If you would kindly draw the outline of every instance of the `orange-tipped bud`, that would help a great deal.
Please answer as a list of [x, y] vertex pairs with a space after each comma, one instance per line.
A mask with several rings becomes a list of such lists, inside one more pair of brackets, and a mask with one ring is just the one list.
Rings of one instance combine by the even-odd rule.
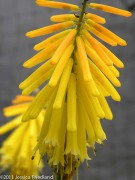
[[127, 17], [131, 16], [133, 14], [131, 12], [117, 8], [110, 6], [102, 4], [92, 3], [91, 2], [88, 6], [91, 8], [104, 11], [105, 12], [114, 14]]
[[65, 22], [52, 25], [41, 28], [27, 32], [26, 35], [27, 37], [32, 38], [39, 36], [40, 36], [52, 33], [56, 31], [64, 29], [70, 27], [74, 25], [74, 22], [72, 21], [67, 21], [69, 22]]
[[54, 22], [60, 22], [69, 21], [73, 21], [77, 20], [77, 17], [73, 14], [63, 14], [61, 15], [57, 15], [51, 16], [50, 20]]
[[105, 24], [106, 21], [105, 18], [102, 17], [91, 13], [87, 13], [85, 16], [87, 17], [85, 18], [88, 18], [96, 22], [101, 24]]
[[60, 2], [48, 1], [41, 0], [37, 0], [36, 3], [37, 5], [47, 7], [53, 8], [66, 9], [75, 11], [79, 11], [80, 10], [79, 6], [73, 4]]

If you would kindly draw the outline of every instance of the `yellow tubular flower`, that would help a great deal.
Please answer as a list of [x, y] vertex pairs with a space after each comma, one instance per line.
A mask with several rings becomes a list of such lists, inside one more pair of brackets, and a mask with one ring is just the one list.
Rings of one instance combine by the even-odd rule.
[[82, 67], [83, 74], [85, 81], [90, 81], [92, 78], [90, 70], [87, 56], [83, 41], [81, 38], [81, 37], [78, 36], [76, 39], [77, 47], [78, 58], [77, 59], [79, 62], [81, 69]]
[[89, 34], [87, 30], [83, 30], [82, 33], [83, 35], [84, 33], [84, 41], [87, 45], [88, 42], [90, 47], [91, 44], [91, 48], [93, 48], [104, 62], [105, 62], [105, 64], [109, 66], [113, 65], [113, 62], [111, 60], [99, 45], [95, 39]]
[[124, 40], [116, 35], [116, 34], [113, 33], [106, 28], [101, 25], [100, 25], [97, 23], [91, 20], [87, 20], [88, 25], [89, 24], [97, 30], [99, 31], [104, 35], [105, 35], [114, 41], [118, 44], [122, 46], [126, 46], [127, 45], [125, 41], [126, 40]]
[[76, 113], [77, 115], [76, 104], [76, 78], [74, 74], [71, 74], [68, 85], [67, 94], [67, 131], [77, 131], [76, 118], [77, 118]]
[[[19, 113], [26, 110], [22, 118], [22, 121], [27, 121], [31, 119], [37, 119], [45, 107], [46, 111], [43, 123], [35, 150], [40, 152], [41, 158], [46, 154], [48, 158], [48, 163], [56, 174], [58, 179], [71, 179], [75, 171], [84, 160], [89, 160], [88, 151], [90, 147], [95, 154], [95, 144], [97, 143], [102, 144], [105, 139], [106, 141], [106, 135], [101, 124], [102, 123], [101, 119], [112, 120], [113, 115], [106, 99], [110, 97], [116, 101], [120, 101], [121, 98], [114, 86], [118, 87], [122, 86], [119, 80], [120, 73], [117, 68], [123, 68], [124, 66], [121, 60], [114, 55], [110, 50], [103, 45], [101, 41], [103, 41], [112, 46], [118, 46], [116, 45], [127, 46], [126, 41], [121, 38], [103, 26], [106, 21], [103, 17], [85, 11], [87, 6], [91, 8], [98, 9], [108, 12], [125, 16], [130, 16], [132, 13], [108, 6], [91, 3], [89, 5], [87, 0], [83, 0], [82, 9], [76, 5], [56, 1], [36, 0], [36, 3], [40, 6], [71, 10], [69, 14], [52, 15], [50, 20], [58, 23], [48, 26], [26, 33], [26, 36], [33, 38], [33, 37], [42, 36], [47, 34], [54, 33], [41, 42], [34, 46], [34, 50], [39, 51], [36, 55], [26, 61], [23, 65], [26, 68], [31, 68], [37, 65], [39, 65], [36, 70], [23, 81], [19, 86], [23, 95], [28, 95], [41, 86], [41, 90], [37, 94], [32, 100], [27, 109], [25, 107], [26, 102], [16, 108], [16, 103], [11, 109], [13, 113], [5, 112], [8, 116], [12, 114]], [[1, 132], [6, 132], [9, 126], [7, 125]], [[15, 127], [17, 121], [15, 118], [12, 127]], [[72, 11], [80, 11], [79, 13], [75, 14], [71, 12]], [[60, 32], [56, 33], [59, 29]], [[101, 40], [100, 42], [97, 38]]]
[[76, 21], [77, 19], [77, 17], [73, 14], [63, 14], [61, 15], [57, 15], [51, 16], [50, 20], [53, 22], [58, 22], [71, 21]]
[[74, 22], [72, 21], [67, 21], [69, 22], [65, 22], [52, 25], [37, 29], [38, 30], [34, 30], [26, 33], [26, 36], [30, 38], [34, 38], [35, 37], [44, 35], [52, 33], [56, 31], [64, 29], [70, 27], [74, 25]]
[[24, 67], [29, 68], [30, 68], [42, 62], [47, 60], [51, 57], [53, 53], [61, 43], [63, 40], [63, 38], [60, 39], [53, 43], [53, 45], [51, 44], [49, 45], [41, 51], [31, 58], [26, 61], [23, 65]]
[[69, 59], [69, 61], [65, 68], [64, 73], [63, 71], [62, 75], [58, 89], [57, 93], [53, 106], [54, 109], [61, 108], [62, 104], [62, 103], [64, 100], [66, 92], [67, 87], [71, 72], [73, 64], [73, 59]]
[[91, 13], [87, 13], [85, 16], [85, 17], [94, 21], [101, 24], [105, 24], [106, 22], [105, 18], [102, 17]]
[[119, 68], [123, 68], [124, 66], [123, 62], [119, 59], [108, 49], [102, 44], [99, 42], [98, 43], [106, 54], [112, 61], [114, 64], [115, 65]]
[[[32, 177], [32, 175], [38, 175], [43, 166], [43, 162], [38, 163], [40, 159], [39, 153], [32, 161], [31, 159], [35, 145], [36, 145], [37, 137], [41, 128], [45, 113], [43, 109], [42, 111], [35, 121], [31, 121], [27, 123], [23, 123], [21, 122], [22, 116], [24, 112], [27, 108], [33, 98], [32, 96], [22, 96], [18, 95], [12, 102], [17, 105], [12, 105], [9, 107], [4, 108], [4, 115], [8, 117], [16, 116], [11, 121], [0, 127], [0, 135], [2, 135], [15, 128], [16, 128], [2, 144], [0, 151], [1, 158], [0, 167], [3, 172], [7, 169], [11, 169], [10, 170], [12, 177], [19, 176], [28, 176]], [[25, 109], [24, 108], [25, 105]]]
[[53, 8], [66, 9], [75, 11], [79, 11], [81, 9], [76, 5], [67, 3], [59, 2], [50, 1], [40, 0], [36, 0], [36, 4], [40, 6], [48, 7]]
[[65, 67], [70, 58], [71, 55], [74, 49], [74, 45], [72, 44], [69, 46], [68, 46], [61, 58], [58, 63], [55, 69], [49, 82], [49, 84], [51, 87], [56, 86], [58, 82]]
[[100, 39], [112, 46], [117, 46], [117, 42], [116, 42], [109, 37], [105, 34], [104, 34], [99, 30], [95, 28], [95, 27], [90, 25], [86, 23], [84, 26], [85, 28], [86, 26], [86, 29], [92, 33]]
[[121, 85], [119, 81], [110, 70], [106, 65], [95, 52], [93, 49], [89, 48], [87, 44], [86, 45], [86, 50], [88, 54], [88, 55], [99, 68], [108, 78], [114, 85], [120, 87]]
[[48, 44], [52, 45], [53, 42], [54, 44], [54, 42], [59, 40], [60, 39], [64, 38], [71, 30], [72, 29], [67, 29], [69, 30], [66, 30], [56, 34], [57, 35], [54, 35], [46, 39], [38, 44], [34, 46], [34, 50], [38, 51], [39, 50], [46, 48], [47, 48]]
[[68, 46], [68, 45], [72, 44], [71, 43], [74, 39], [77, 32], [76, 29], [73, 29], [67, 36], [60, 45], [54, 53], [54, 55], [52, 57], [52, 64], [56, 64], [62, 55], [63, 51], [65, 51], [65, 50]]
[[127, 17], [131, 16], [133, 14], [131, 12], [117, 8], [110, 6], [105, 5], [101, 4], [91, 3], [87, 5], [89, 6], [88, 7], [95, 9], [104, 11], [105, 12], [114, 14]]

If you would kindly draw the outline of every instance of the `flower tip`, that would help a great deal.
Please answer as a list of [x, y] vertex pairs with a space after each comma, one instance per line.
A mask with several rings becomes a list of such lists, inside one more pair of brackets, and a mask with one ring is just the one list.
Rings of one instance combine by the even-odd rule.
[[51, 88], [56, 86], [57, 84], [58, 83], [54, 80], [50, 80], [49, 83], [48, 83]]
[[121, 96], [120, 95], [116, 95], [118, 96], [116, 97], [111, 98], [115, 101], [120, 102], [121, 100]]
[[106, 23], [106, 19], [104, 17], [102, 24], [105, 24]]
[[32, 68], [28, 65], [30, 64], [26, 61], [23, 65], [24, 68]]
[[117, 87], [121, 87], [121, 84], [119, 80], [116, 85]]
[[125, 40], [121, 39], [121, 41], [119, 43], [120, 46], [127, 46], [127, 42]]
[[106, 119], [109, 120], [113, 120], [113, 114], [111, 112], [110, 115], [109, 113], [107, 117], [106, 115]]
[[26, 37], [31, 38], [32, 38], [30, 31], [29, 33], [28, 31], [25, 35]]
[[8, 117], [8, 115], [5, 107], [3, 110], [3, 116]]
[[28, 122], [26, 121], [32, 120], [27, 116], [25, 116], [25, 113], [22, 118], [21, 122]]
[[127, 42], [125, 41], [123, 41], [122, 46], [127, 46]]
[[129, 11], [127, 11], [127, 16], [125, 17], [129, 17], [132, 16], [132, 13]]
[[23, 84], [21, 82], [18, 87], [20, 88], [18, 89], [23, 89]]
[[25, 90], [25, 88], [22, 92], [22, 94], [23, 96], [28, 95]]
[[33, 48], [35, 51], [39, 51], [40, 50], [36, 44]]
[[121, 62], [120, 63], [118, 67], [123, 69], [125, 65], [123, 64], [125, 63]]

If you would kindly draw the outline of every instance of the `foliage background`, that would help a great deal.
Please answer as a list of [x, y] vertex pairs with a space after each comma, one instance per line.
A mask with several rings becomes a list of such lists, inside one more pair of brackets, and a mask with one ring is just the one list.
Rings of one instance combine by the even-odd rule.
[[[130, 18], [124, 18], [109, 14], [99, 13], [107, 17], [107, 27], [109, 28], [119, 35], [127, 40], [128, 46], [126, 47], [119, 47], [113, 48], [113, 52], [122, 59], [125, 65], [125, 69], [121, 71], [121, 75], [120, 79], [122, 83], [122, 86], [119, 90], [123, 100], [119, 103], [109, 101], [114, 114], [114, 120], [111, 122], [103, 120], [103, 125], [107, 135], [108, 139], [103, 146], [97, 146], [97, 156], [92, 158], [94, 159], [89, 162], [90, 169], [86, 167], [86, 163], [83, 164], [79, 170], [79, 179], [92, 180], [102, 180], [106, 179], [111, 180], [135, 180], [135, 118], [135, 82], [135, 29], [135, 14]], [[35, 54], [32, 48], [35, 43], [39, 42], [42, 38], [32, 39], [28, 39], [24, 36], [25, 32], [42, 26], [51, 24], [49, 17], [54, 14], [59, 14], [64, 11], [59, 10], [36, 7], [34, 0], [0, 0], [0, 104], [1, 112], [3, 107], [9, 105], [11, 100], [15, 95], [20, 93], [18, 85], [32, 70], [22, 68], [22, 63], [31, 56]], [[123, 8], [125, 7], [120, 0], [116, 1], [108, 0], [95, 0], [95, 2], [99, 2]], [[0, 125], [8, 121], [2, 116], [2, 112], [0, 115]], [[71, 2], [81, 4], [82, 0], [67, 0], [67, 2]], [[47, 166], [41, 174], [51, 174]], [[6, 137], [0, 137], [0, 143]], [[127, 3], [132, 4], [134, 0], [131, 0]], [[122, 1], [126, 3], [126, 0]], [[94, 12], [99, 14], [97, 11]]]

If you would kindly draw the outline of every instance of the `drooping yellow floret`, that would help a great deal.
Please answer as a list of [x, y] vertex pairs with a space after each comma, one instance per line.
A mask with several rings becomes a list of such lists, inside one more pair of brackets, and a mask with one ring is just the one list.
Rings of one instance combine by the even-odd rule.
[[19, 88], [22, 89], [26, 88], [27, 86], [31, 84], [36, 80], [38, 80], [36, 79], [41, 77], [39, 76], [42, 76], [44, 72], [46, 72], [53, 68], [53, 67], [50, 60], [44, 63], [44, 64], [39, 67], [41, 68], [39, 68], [35, 71], [27, 78], [19, 85]]
[[92, 61], [89, 61], [89, 64], [91, 68], [92, 74], [93, 72], [94, 79], [95, 79], [100, 82], [101, 86], [102, 84], [103, 86], [107, 91], [108, 92], [109, 92], [113, 100], [118, 101], [122, 100], [121, 99], [120, 96], [116, 90], [109, 81], [104, 75], [93, 62], [92, 64]]
[[62, 103], [64, 100], [66, 93], [67, 87], [69, 80], [73, 64], [73, 59], [69, 59], [69, 61], [66, 66], [62, 74], [62, 75], [58, 89], [57, 93], [53, 106], [54, 109], [61, 108], [62, 104]]
[[34, 50], [38, 51], [45, 48], [49, 48], [47, 47], [49, 43], [51, 46], [54, 42], [59, 40], [60, 39], [64, 38], [71, 30], [72, 29], [68, 29], [66, 30], [65, 30], [50, 37], [39, 43], [34, 46]]
[[23, 65], [25, 68], [31, 68], [36, 65], [42, 63], [44, 61], [48, 60], [53, 54], [53, 53], [62, 42], [63, 40], [63, 38], [62, 38], [60, 39], [59, 39], [53, 43], [53, 46], [52, 44], [48, 45], [41, 51], [31, 58], [26, 61]]
[[60, 78], [62, 73], [70, 58], [74, 49], [74, 45], [72, 44], [70, 45], [69, 45], [63, 54], [58, 63], [50, 79], [49, 84], [51, 87], [56, 86]]
[[82, 33], [84, 36], [88, 41], [91, 46], [97, 53], [100, 57], [105, 63], [105, 64], [109, 66], [113, 65], [113, 62], [111, 60], [103, 50], [97, 42], [97, 40], [93, 37], [92, 36], [87, 30], [82, 30]]
[[[41, 125], [44, 118], [44, 112], [42, 111], [39, 116], [35, 121], [31, 121], [27, 123], [23, 123], [21, 122], [22, 118], [22, 114], [23, 114], [25, 110], [24, 109], [21, 105], [26, 106], [25, 108], [26, 110], [28, 106], [33, 98], [32, 96], [22, 96], [18, 95], [13, 101], [14, 104], [17, 104], [9, 107], [4, 108], [4, 114], [6, 111], [6, 116], [8, 113], [8, 116], [13, 117], [11, 116], [16, 116], [13, 120], [0, 127], [0, 135], [2, 135], [11, 130], [15, 129], [2, 144], [0, 151], [1, 158], [0, 167], [1, 170], [4, 171], [9, 168], [13, 179], [17, 176], [30, 176], [32, 179], [32, 175], [38, 175], [43, 166], [43, 162], [40, 162], [40, 164], [38, 164], [40, 157], [38, 153], [34, 160], [31, 160], [32, 154], [33, 156], [34, 151], [33, 151], [36, 144], [37, 136], [41, 128]], [[17, 110], [19, 108], [19, 112]], [[14, 109], [16, 109], [16, 110], [15, 112]]]
[[54, 53], [51, 59], [52, 64], [56, 64], [62, 55], [64, 53], [62, 52], [66, 50], [66, 49], [71, 43], [74, 39], [77, 33], [77, 30], [75, 29], [73, 29], [65, 38], [63, 41]]
[[95, 52], [91, 47], [90, 49], [86, 43], [86, 50], [89, 56], [93, 61], [99, 68], [107, 77], [114, 85], [120, 87], [121, 85], [121, 83], [119, 81], [110, 70], [106, 65]]
[[127, 46], [126, 41], [119, 37], [117, 35], [110, 31], [106, 28], [99, 24], [91, 20], [87, 20], [88, 25], [89, 24], [98, 31], [102, 33], [104, 35], [111, 39], [118, 44], [122, 46], [126, 46], [126, 44]]
[[117, 42], [116, 42], [109, 37], [105, 35], [107, 34], [104, 34], [97, 29], [93, 27], [95, 26], [92, 26], [87, 23], [83, 26], [87, 28], [86, 29], [96, 36], [103, 41], [107, 43], [112, 46], [117, 46]]
[[0, 135], [1, 135], [11, 130], [21, 124], [21, 121], [22, 115], [19, 116], [15, 118], [11, 121], [7, 123], [1, 127], [0, 128]]
[[76, 77], [75, 75], [71, 73], [71, 74], [68, 85], [67, 94], [67, 131], [77, 131], [77, 123], [76, 121], [77, 117], [76, 102]]
[[86, 52], [82, 38], [78, 36], [76, 39], [77, 47], [78, 59], [81, 69], [82, 67], [83, 74], [85, 81], [90, 81], [92, 78], [88, 62], [88, 60]]
[[36, 97], [32, 102], [24, 114], [23, 119], [22, 117], [22, 121], [26, 121], [30, 119], [35, 119], [39, 114], [44, 107], [47, 102], [48, 102], [49, 98], [52, 93], [54, 89], [55, 88], [48, 86], [50, 85], [46, 85], [37, 95]]
[[107, 48], [102, 44], [99, 42], [97, 43], [100, 45], [103, 50], [112, 61], [118, 68], [124, 68], [124, 66], [123, 62], [119, 59], [117, 58], [119, 57], [117, 57]]

